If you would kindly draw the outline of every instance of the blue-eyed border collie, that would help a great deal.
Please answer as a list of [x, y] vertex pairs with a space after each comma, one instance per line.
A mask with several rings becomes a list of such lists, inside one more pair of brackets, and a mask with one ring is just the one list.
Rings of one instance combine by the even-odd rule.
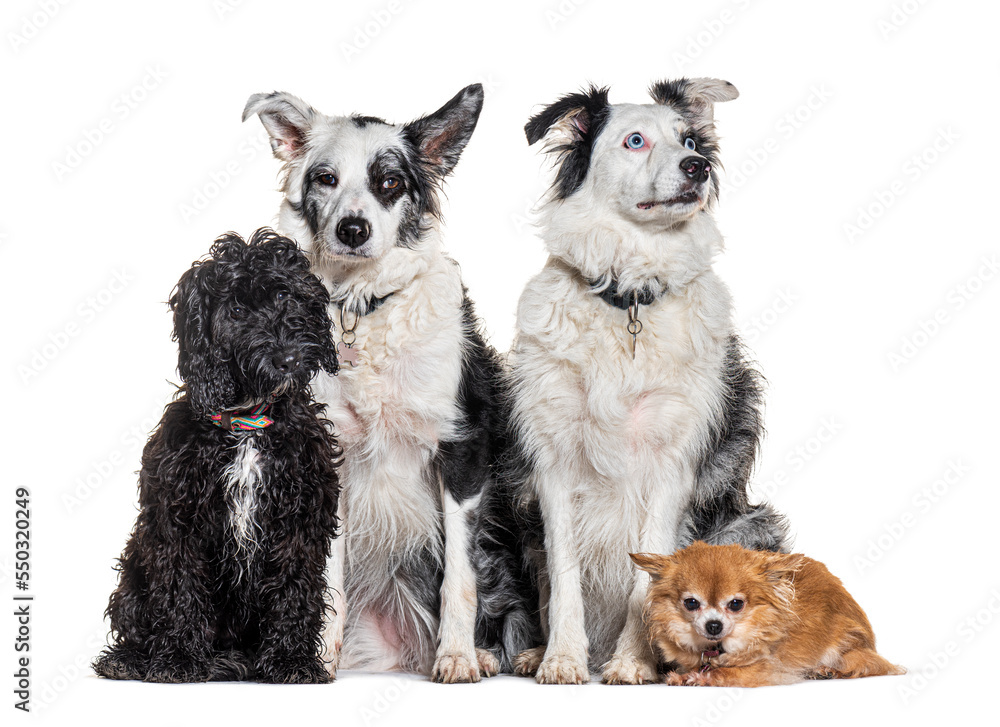
[[607, 683], [654, 682], [658, 666], [643, 629], [642, 612], [649, 576], [631, 566], [629, 552], [669, 553], [695, 539], [770, 550], [786, 549], [786, 523], [767, 505], [750, 505], [746, 489], [762, 433], [760, 375], [748, 364], [732, 318], [730, 292], [711, 267], [724, 242], [711, 213], [718, 189], [718, 145], [713, 118], [713, 104], [737, 98], [737, 89], [727, 81], [699, 78], [655, 83], [651, 89], [654, 104], [610, 104], [607, 89], [593, 88], [563, 97], [530, 119], [525, 128], [529, 144], [544, 140], [555, 161], [555, 181], [540, 207], [541, 236], [550, 256], [542, 271], [527, 284], [519, 303], [515, 343], [511, 351], [513, 422], [524, 467], [524, 499], [536, 506], [544, 526], [544, 557], [538, 562], [548, 643], [519, 655], [516, 670], [543, 683], [579, 683], [589, 680], [589, 668], [599, 669]]

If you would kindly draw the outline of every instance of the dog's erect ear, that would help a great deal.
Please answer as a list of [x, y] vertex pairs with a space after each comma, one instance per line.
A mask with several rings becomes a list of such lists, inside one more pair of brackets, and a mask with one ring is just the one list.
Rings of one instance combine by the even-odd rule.
[[669, 81], [661, 81], [653, 84], [650, 89], [650, 94], [658, 104], [670, 106], [683, 115], [700, 118], [709, 121], [714, 119], [714, 103], [735, 100], [740, 94], [732, 83], [718, 79], [701, 77], [689, 79], [685, 78]]
[[579, 189], [587, 174], [594, 142], [601, 132], [609, 113], [608, 88], [591, 87], [583, 92], [566, 95], [531, 118], [523, 128], [530, 146], [550, 134], [553, 143], [545, 150], [559, 154], [560, 162], [556, 180], [558, 199], [564, 199]]
[[272, 151], [277, 158], [283, 161], [291, 161], [300, 155], [309, 129], [318, 114], [315, 110], [296, 96], [283, 92], [274, 92], [269, 94], [254, 94], [248, 100], [242, 115], [243, 122], [256, 112], [270, 137]]
[[403, 132], [417, 151], [423, 165], [433, 177], [439, 180], [448, 175], [457, 163], [475, 128], [483, 105], [484, 93], [482, 84], [476, 83], [466, 87], [439, 109], [406, 125]]
[[673, 566], [673, 562], [669, 556], [646, 553], [629, 554], [631, 559], [640, 569], [649, 573], [654, 581], [661, 579], [668, 573]]
[[213, 355], [212, 338], [212, 313], [209, 294], [212, 284], [214, 260], [202, 263], [197, 263], [184, 273], [170, 297], [169, 305], [174, 314], [174, 338], [179, 344], [178, 372], [185, 383], [190, 404], [197, 413], [203, 415], [226, 408], [232, 404], [235, 397], [235, 385], [224, 363]]

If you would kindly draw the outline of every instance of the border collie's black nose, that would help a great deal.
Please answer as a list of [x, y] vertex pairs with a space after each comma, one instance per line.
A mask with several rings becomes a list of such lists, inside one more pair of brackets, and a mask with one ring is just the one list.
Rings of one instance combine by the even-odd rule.
[[283, 374], [288, 374], [294, 371], [299, 367], [301, 360], [299, 352], [286, 350], [273, 355], [271, 360], [272, 364], [277, 371]]
[[723, 629], [723, 625], [721, 621], [715, 620], [710, 620], [705, 625], [705, 629], [708, 634], [712, 636], [716, 636], [721, 633]]
[[369, 239], [371, 232], [371, 227], [369, 222], [363, 217], [344, 217], [338, 224], [336, 231], [338, 239], [344, 244], [353, 249], [361, 246]]
[[693, 156], [682, 159], [680, 163], [680, 168], [689, 179], [700, 182], [706, 181], [709, 177], [711, 170], [711, 166], [708, 161], [700, 157]]

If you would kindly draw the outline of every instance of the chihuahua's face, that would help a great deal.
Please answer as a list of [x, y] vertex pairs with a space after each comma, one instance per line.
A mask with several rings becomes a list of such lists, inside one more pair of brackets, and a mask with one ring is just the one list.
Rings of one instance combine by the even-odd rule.
[[790, 615], [793, 577], [802, 557], [746, 550], [739, 546], [712, 546], [698, 542], [670, 556], [639, 554], [631, 556], [638, 566], [650, 573], [652, 580], [647, 600], [647, 615], [653, 643], [667, 658], [679, 651], [695, 654], [710, 650], [733, 653], [744, 651], [750, 645], [773, 637], [785, 617]]

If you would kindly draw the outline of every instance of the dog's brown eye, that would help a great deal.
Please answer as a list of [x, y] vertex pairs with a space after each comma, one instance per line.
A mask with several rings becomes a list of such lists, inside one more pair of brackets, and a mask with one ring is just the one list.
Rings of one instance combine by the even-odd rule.
[[738, 612], [742, 610], [745, 604], [743, 600], [739, 599], [732, 599], [727, 605], [728, 609], [733, 612]]
[[245, 310], [239, 306], [233, 306], [230, 310], [230, 317], [235, 320], [242, 318], [245, 314]]
[[383, 181], [382, 186], [383, 189], [390, 190], [397, 188], [399, 185], [399, 179], [392, 177], [388, 177]]
[[280, 301], [286, 300], [288, 298], [288, 294], [285, 290], [280, 290], [275, 293], [275, 300]]
[[337, 179], [334, 174], [326, 173], [325, 174], [321, 174], [316, 177], [317, 181], [325, 185], [331, 186], [335, 186], [337, 183]]
[[683, 601], [684, 607], [689, 611], [695, 611], [700, 607], [700, 603], [697, 599], [693, 598], [688, 598]]

